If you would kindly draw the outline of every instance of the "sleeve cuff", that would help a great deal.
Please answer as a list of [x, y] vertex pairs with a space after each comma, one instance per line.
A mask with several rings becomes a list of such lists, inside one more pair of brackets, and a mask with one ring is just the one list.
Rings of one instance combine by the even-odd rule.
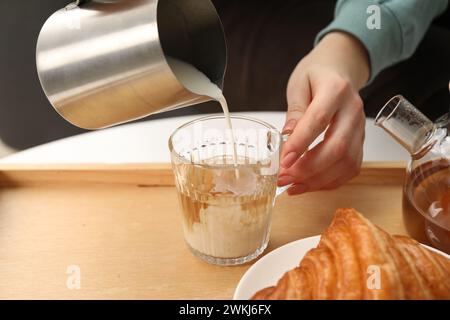
[[[328, 33], [332, 31], [341, 31], [349, 33], [358, 39], [364, 46], [367, 50], [369, 56], [371, 69], [369, 83], [375, 78], [381, 70], [387, 67], [395, 61], [401, 56], [403, 39], [400, 25], [395, 16], [387, 9], [383, 6], [379, 5], [377, 0], [348, 0], [339, 2], [336, 8], [335, 19], [324, 29], [318, 34], [315, 40], [315, 45]], [[381, 29], [369, 29], [367, 20], [373, 13], [367, 12], [369, 5], [377, 5], [380, 11], [381, 24], [380, 22]], [[389, 29], [389, 33], [384, 31]]]

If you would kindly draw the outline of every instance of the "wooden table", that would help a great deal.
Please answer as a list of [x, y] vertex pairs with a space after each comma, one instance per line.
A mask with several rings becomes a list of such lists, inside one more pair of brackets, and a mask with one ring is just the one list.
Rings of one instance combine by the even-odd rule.
[[[177, 197], [170, 165], [135, 165], [29, 166], [0, 165], [0, 298], [55, 299], [230, 299], [237, 283], [251, 264], [235, 267], [220, 267], [207, 264], [192, 255], [184, 243]], [[404, 163], [365, 163], [360, 176], [338, 190], [308, 194], [294, 197], [283, 195], [278, 199], [274, 210], [271, 237], [268, 252], [291, 241], [321, 233], [331, 220], [334, 210], [340, 207], [354, 207], [375, 223], [392, 233], [405, 233], [401, 218], [401, 189], [404, 173]], [[80, 271], [80, 289], [73, 288], [73, 278]]]

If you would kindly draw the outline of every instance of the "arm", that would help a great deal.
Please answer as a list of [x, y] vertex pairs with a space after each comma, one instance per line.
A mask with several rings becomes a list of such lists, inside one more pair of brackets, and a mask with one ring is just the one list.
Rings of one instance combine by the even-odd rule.
[[[365, 49], [357, 39], [347, 33], [337, 32], [331, 32], [297, 65], [290, 78], [287, 89], [288, 107], [286, 123], [282, 133], [292, 133], [282, 150], [281, 168], [278, 181], [278, 185], [296, 184], [287, 191], [290, 195], [320, 190], [336, 188], [358, 174], [363, 156], [363, 146], [365, 126], [365, 119], [362, 101], [357, 91], [365, 84], [369, 77], [369, 60]], [[326, 130], [324, 140], [312, 149], [306, 151], [319, 134]]]
[[[317, 45], [308, 55], [301, 60], [291, 75], [287, 89], [288, 110], [284, 132], [292, 134], [283, 147], [278, 185], [295, 184], [288, 190], [289, 194], [297, 194], [312, 191], [336, 188], [358, 174], [362, 160], [365, 123], [363, 104], [358, 92], [366, 83], [372, 79], [383, 69], [412, 55], [433, 18], [446, 8], [448, 0], [339, 0], [337, 6], [335, 20], [317, 36]], [[366, 10], [371, 4], [377, 4], [380, 10], [381, 28], [372, 30], [367, 27], [367, 19], [370, 15]], [[312, 149], [308, 149], [311, 143], [325, 130], [324, 140]]]
[[[316, 44], [327, 34], [332, 31], [341, 31], [349, 33], [359, 40], [368, 51], [371, 67], [371, 80], [380, 72], [387, 67], [410, 57], [416, 49], [430, 25], [433, 19], [445, 10], [448, 4], [448, 0], [339, 0], [336, 6], [335, 17], [332, 23], [319, 33], [316, 39]], [[376, 5], [379, 9], [380, 29], [368, 29], [367, 22], [373, 11], [367, 12], [370, 5]]]

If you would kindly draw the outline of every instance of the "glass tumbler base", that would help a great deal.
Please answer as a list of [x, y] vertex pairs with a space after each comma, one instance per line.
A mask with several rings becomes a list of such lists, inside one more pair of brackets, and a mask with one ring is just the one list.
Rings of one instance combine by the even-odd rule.
[[207, 255], [200, 252], [192, 247], [188, 244], [187, 244], [191, 252], [196, 256], [206, 262], [210, 264], [222, 266], [234, 266], [241, 265], [253, 260], [263, 253], [267, 246], [269, 241], [266, 241], [262, 246], [252, 253], [246, 256], [235, 258], [220, 258]]

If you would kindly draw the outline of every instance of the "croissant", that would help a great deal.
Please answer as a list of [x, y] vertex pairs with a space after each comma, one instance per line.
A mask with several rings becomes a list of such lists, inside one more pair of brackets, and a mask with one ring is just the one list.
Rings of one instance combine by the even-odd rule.
[[298, 267], [285, 273], [275, 286], [266, 288], [256, 293], [252, 299], [260, 300], [265, 299], [381, 299], [450, 299], [450, 260], [443, 256], [427, 249], [414, 240], [406, 236], [392, 236], [373, 224], [354, 209], [338, 209], [331, 224], [322, 235], [319, 245], [306, 254]]

